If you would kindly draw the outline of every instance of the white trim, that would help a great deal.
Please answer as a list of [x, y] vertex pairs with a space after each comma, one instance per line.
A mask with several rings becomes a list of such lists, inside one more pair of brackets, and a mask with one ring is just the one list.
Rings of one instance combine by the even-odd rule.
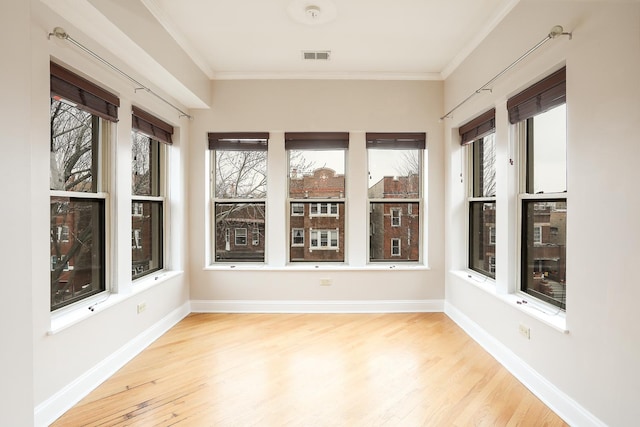
[[444, 312], [448, 316], [502, 365], [546, 405], [570, 425], [586, 427], [606, 427], [606, 424], [592, 414], [535, 370], [503, 344], [455, 307], [448, 302], [444, 303]]
[[398, 80], [419, 81], [439, 81], [443, 80], [441, 74], [436, 72], [413, 73], [409, 72], [330, 72], [315, 71], [307, 72], [302, 71], [298, 72], [257, 72], [243, 71], [233, 72], [218, 71], [213, 73], [213, 80], [390, 80], [394, 81]]
[[298, 300], [280, 301], [258, 300], [191, 300], [191, 311], [195, 313], [392, 313], [415, 312], [444, 312], [444, 300], [373, 300], [369, 301], [363, 300], [323, 301], [302, 301]]
[[187, 302], [174, 310], [162, 319], [107, 357], [101, 362], [80, 376], [49, 398], [35, 407], [34, 412], [35, 425], [40, 426], [49, 425], [73, 406], [122, 367], [189, 314], [189, 303]]

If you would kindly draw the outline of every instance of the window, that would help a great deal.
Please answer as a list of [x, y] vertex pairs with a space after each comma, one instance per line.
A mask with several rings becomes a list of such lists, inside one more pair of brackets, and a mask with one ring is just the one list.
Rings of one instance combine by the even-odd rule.
[[143, 204], [139, 202], [132, 202], [132, 216], [142, 216], [143, 214]]
[[469, 233], [468, 242], [468, 268], [491, 278], [495, 278], [495, 265], [491, 267], [491, 259], [495, 257], [496, 231], [495, 225], [496, 211], [496, 180], [495, 113], [493, 109], [473, 119], [459, 128], [462, 145], [466, 145], [468, 154], [467, 173], [468, 188], [467, 192], [468, 208], [468, 229]]
[[534, 222], [533, 231], [533, 243], [536, 244], [541, 244], [542, 242], [542, 227], [539, 225], [535, 225], [535, 223]]
[[[420, 250], [422, 191], [423, 157], [426, 144], [426, 133], [366, 133], [369, 179], [368, 199], [369, 203], [369, 262], [392, 261], [420, 261]], [[401, 256], [400, 242], [407, 242]], [[396, 242], [397, 246], [392, 245]]]
[[50, 103], [51, 130], [50, 141], [50, 234], [51, 282], [50, 307], [52, 311], [97, 294], [106, 291], [106, 222], [107, 174], [103, 167], [109, 154], [105, 148], [110, 137], [111, 122], [117, 121], [118, 98], [87, 80], [51, 62], [50, 67], [50, 89], [52, 97]]
[[[285, 133], [285, 146], [288, 156], [289, 173], [288, 180], [288, 201], [291, 206], [289, 224], [291, 239], [289, 253], [289, 262], [344, 262], [345, 196], [345, 152], [348, 147], [348, 134], [341, 132], [323, 132], [319, 133]], [[309, 231], [309, 240], [305, 243], [304, 234], [305, 229]], [[309, 216], [304, 216], [304, 212], [309, 212]]]
[[510, 99], [507, 104], [511, 123], [516, 124], [520, 138], [520, 215], [521, 239], [520, 290], [532, 296], [562, 309], [566, 309], [566, 239], [567, 203], [566, 170], [566, 74], [563, 68]]
[[300, 228], [293, 228], [292, 231], [292, 246], [304, 246], [304, 229]]
[[246, 246], [247, 242], [247, 229], [245, 228], [236, 228], [235, 231], [235, 245], [238, 246]]
[[392, 238], [394, 239], [391, 239], [391, 255], [394, 256], [400, 256], [401, 254], [401, 240], [396, 238]]
[[173, 127], [150, 114], [134, 106], [132, 113], [132, 161], [131, 165], [132, 193], [132, 232], [134, 236], [132, 243], [132, 280], [164, 268], [164, 224], [165, 210], [163, 180], [163, 164], [167, 152], [166, 147], [172, 143]]
[[310, 206], [310, 216], [338, 216], [339, 214], [338, 203], [311, 203]]
[[[208, 133], [212, 167], [213, 233], [213, 244], [214, 262], [265, 262], [265, 212], [267, 192], [266, 180], [267, 166], [267, 148], [269, 133], [251, 132], [247, 133]], [[247, 229], [251, 229], [251, 245], [247, 244]], [[231, 240], [230, 229], [234, 229], [234, 236]]]
[[291, 215], [294, 216], [299, 216], [304, 215], [304, 204], [302, 203], [292, 203], [291, 206]]
[[310, 249], [311, 251], [316, 250], [323, 250], [327, 249], [338, 250], [339, 248], [339, 230], [338, 229], [334, 230], [310, 230], [310, 238], [311, 242]]
[[132, 249], [142, 249], [141, 233], [141, 229], [132, 229]]
[[392, 208], [391, 211], [391, 226], [393, 227], [397, 227], [401, 226], [401, 215], [402, 209], [400, 208]]

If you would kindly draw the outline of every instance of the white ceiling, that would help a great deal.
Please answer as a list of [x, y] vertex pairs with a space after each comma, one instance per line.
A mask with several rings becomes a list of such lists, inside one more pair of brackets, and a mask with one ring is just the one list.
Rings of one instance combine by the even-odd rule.
[[[380, 79], [444, 79], [520, 0], [141, 0], [144, 4], [196, 63], [212, 79], [268, 78], [357, 78]], [[302, 50], [330, 50], [331, 58], [327, 61], [302, 61]], [[314, 20], [305, 13], [307, 6], [318, 6], [321, 14]]]

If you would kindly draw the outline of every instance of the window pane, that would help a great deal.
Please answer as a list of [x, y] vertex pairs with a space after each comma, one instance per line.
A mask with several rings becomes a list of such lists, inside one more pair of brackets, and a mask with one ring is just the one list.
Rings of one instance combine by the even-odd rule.
[[[101, 292], [105, 290], [104, 253], [104, 220], [105, 206], [103, 200], [93, 200], [58, 197], [52, 197], [50, 203], [50, 245], [51, 267], [51, 309], [54, 310], [91, 295]], [[57, 231], [67, 227], [68, 233], [65, 241], [64, 234]]]
[[535, 116], [528, 121], [528, 134], [527, 138], [529, 171], [528, 193], [544, 193], [563, 192], [567, 190], [566, 183], [566, 105], [564, 104], [553, 109]]
[[267, 151], [235, 151], [217, 150], [215, 153], [216, 162], [215, 169], [215, 198], [266, 198], [266, 190]]
[[369, 198], [420, 198], [420, 156], [421, 150], [390, 150], [368, 149], [369, 181]]
[[470, 219], [469, 242], [470, 250], [469, 257], [469, 268], [490, 277], [495, 278], [495, 202], [470, 202]]
[[[344, 202], [324, 203], [308, 203], [303, 203], [305, 215], [290, 217], [290, 227], [292, 239], [290, 243], [290, 262], [344, 262]], [[320, 213], [322, 204], [326, 206], [326, 213]], [[304, 238], [305, 234], [309, 236], [308, 240]], [[315, 206], [317, 210], [311, 208]]]
[[162, 218], [163, 204], [159, 201], [138, 201], [132, 203], [139, 206], [140, 210], [140, 214], [132, 213], [132, 278], [134, 279], [145, 275], [163, 268], [162, 239], [163, 241], [163, 222]]
[[289, 193], [291, 198], [343, 198], [345, 186], [344, 166], [345, 162], [345, 150], [327, 150], [323, 151], [307, 150], [289, 150]]
[[495, 166], [495, 134], [491, 134], [481, 139], [474, 141], [472, 145], [473, 155], [473, 197], [490, 197], [495, 196], [495, 187], [496, 183], [495, 178], [496, 171]]
[[72, 105], [66, 101], [51, 99], [51, 106], [50, 177], [50, 190], [93, 192], [97, 192], [97, 143], [99, 135], [99, 118]]
[[136, 195], [155, 196], [160, 196], [159, 187], [160, 175], [159, 142], [137, 132], [132, 132], [132, 194]]
[[[388, 202], [371, 202], [370, 209], [370, 261], [386, 261], [390, 260], [397, 261], [419, 261], [420, 214], [419, 203], [415, 202], [408, 203]], [[396, 241], [396, 250], [392, 245], [392, 241]]]
[[523, 200], [523, 254], [522, 277], [522, 291], [562, 308], [565, 308], [566, 280], [565, 272], [566, 266], [566, 217], [567, 209], [566, 200], [551, 200]]
[[[215, 203], [215, 256], [217, 261], [252, 262], [263, 262], [265, 255], [264, 251], [265, 223], [265, 203]], [[248, 241], [247, 229], [252, 229], [252, 240]]]

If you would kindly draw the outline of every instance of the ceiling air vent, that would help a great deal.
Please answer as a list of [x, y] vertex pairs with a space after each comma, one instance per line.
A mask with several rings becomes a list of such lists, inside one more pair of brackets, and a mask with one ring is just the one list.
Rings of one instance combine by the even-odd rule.
[[302, 56], [304, 60], [329, 60], [330, 58], [330, 51], [302, 51]]

